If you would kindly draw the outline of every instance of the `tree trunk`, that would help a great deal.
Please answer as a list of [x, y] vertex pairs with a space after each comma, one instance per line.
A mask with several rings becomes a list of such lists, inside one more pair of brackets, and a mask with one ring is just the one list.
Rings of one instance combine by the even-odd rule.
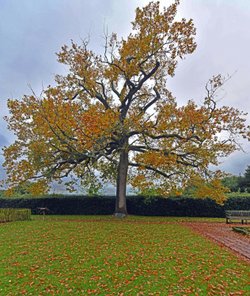
[[128, 152], [126, 148], [123, 148], [120, 154], [117, 177], [116, 199], [115, 216], [119, 217], [123, 217], [127, 215], [126, 196], [127, 175], [128, 169]]

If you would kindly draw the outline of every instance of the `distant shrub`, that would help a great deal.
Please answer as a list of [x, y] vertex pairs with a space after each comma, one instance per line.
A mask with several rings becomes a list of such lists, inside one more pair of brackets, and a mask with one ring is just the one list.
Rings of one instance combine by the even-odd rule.
[[6, 222], [17, 221], [21, 221], [30, 220], [31, 218], [31, 210], [29, 209], [24, 209], [6, 208], [1, 208], [0, 211], [0, 222]]

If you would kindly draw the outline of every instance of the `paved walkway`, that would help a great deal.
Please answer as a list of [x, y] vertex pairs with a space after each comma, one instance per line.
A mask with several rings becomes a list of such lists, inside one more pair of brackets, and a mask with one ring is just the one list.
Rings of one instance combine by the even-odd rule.
[[207, 237], [215, 241], [221, 245], [225, 246], [231, 250], [243, 259], [250, 263], [250, 236], [245, 236], [241, 234], [234, 232], [232, 229], [233, 226], [243, 226], [240, 224], [213, 223], [189, 222], [183, 223], [188, 227], [202, 235]]

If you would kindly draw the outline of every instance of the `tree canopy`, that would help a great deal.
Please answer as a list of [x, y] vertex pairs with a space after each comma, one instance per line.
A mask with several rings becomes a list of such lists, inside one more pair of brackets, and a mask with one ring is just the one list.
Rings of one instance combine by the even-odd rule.
[[[63, 46], [58, 55], [58, 61], [68, 67], [68, 74], [55, 76], [55, 85], [47, 87], [39, 97], [34, 94], [24, 96], [21, 100], [12, 99], [7, 102], [11, 116], [7, 119], [9, 129], [13, 131], [17, 137], [15, 142], [4, 150], [6, 171], [8, 176], [7, 182], [10, 189], [27, 180], [33, 180], [38, 191], [45, 190], [49, 182], [71, 176], [73, 182], [81, 179], [89, 182], [101, 180], [116, 182], [117, 196], [116, 213], [126, 214], [126, 186], [128, 182], [141, 190], [154, 186], [160, 196], [181, 190], [191, 183], [197, 188], [197, 195], [214, 197], [219, 203], [224, 199], [223, 187], [219, 181], [220, 172], [210, 172], [209, 165], [217, 165], [219, 157], [226, 156], [239, 148], [236, 140], [238, 135], [249, 138], [249, 130], [245, 123], [244, 113], [226, 106], [218, 107], [217, 94], [224, 82], [223, 76], [219, 75], [212, 77], [206, 85], [206, 93], [202, 103], [198, 105], [190, 99], [185, 106], [178, 106], [175, 98], [168, 88], [168, 77], [173, 77], [178, 61], [195, 50], [195, 28], [191, 19], [175, 20], [179, 1], [177, 0], [167, 8], [161, 9], [159, 2], [151, 2], [143, 8], [137, 8], [131, 32], [126, 38], [120, 38], [114, 33], [106, 37], [104, 53], [100, 55], [93, 52], [86, 40], [79, 45], [72, 41], [70, 46]], [[67, 185], [73, 184], [66, 178]]]

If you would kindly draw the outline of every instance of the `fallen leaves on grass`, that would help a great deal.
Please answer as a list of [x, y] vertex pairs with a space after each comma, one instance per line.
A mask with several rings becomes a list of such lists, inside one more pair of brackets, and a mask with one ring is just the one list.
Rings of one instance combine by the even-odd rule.
[[0, 229], [0, 239], [2, 243], [0, 247], [1, 256], [0, 263], [0, 295], [125, 295], [174, 295], [247, 295], [249, 291], [249, 266], [214, 244], [193, 233], [188, 229], [180, 224], [174, 223], [163, 223], [162, 219], [154, 220], [152, 224], [147, 218], [139, 219], [140, 223], [134, 219], [116, 223], [112, 220], [104, 219], [94, 220], [91, 224], [91, 216], [87, 221], [55, 221], [51, 218], [45, 221], [32, 221], [28, 223], [13, 223]]

